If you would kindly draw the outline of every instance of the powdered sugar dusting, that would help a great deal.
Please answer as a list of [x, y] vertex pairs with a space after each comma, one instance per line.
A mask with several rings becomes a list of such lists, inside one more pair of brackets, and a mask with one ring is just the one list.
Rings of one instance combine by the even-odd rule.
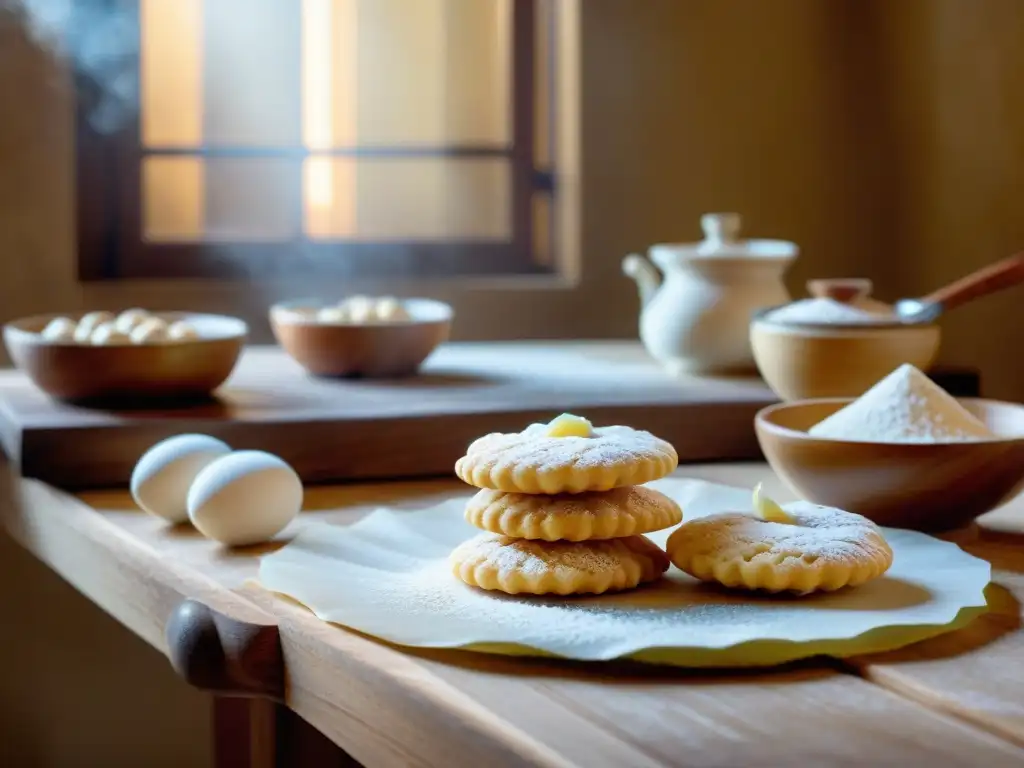
[[799, 300], [778, 308], [766, 314], [764, 319], [776, 323], [841, 324], [882, 324], [895, 322], [895, 318], [892, 314], [869, 310], [840, 302], [828, 297], [819, 297]]
[[852, 403], [812, 427], [808, 434], [817, 437], [855, 441], [890, 443], [944, 443], [977, 441], [994, 437], [992, 432], [945, 391], [914, 366], [906, 363], [895, 370]]
[[[746, 513], [726, 512], [707, 516], [684, 524], [679, 530], [678, 546], [683, 546], [691, 556], [709, 556], [719, 559], [745, 558], [749, 560], [788, 558], [810, 558], [821, 565], [831, 562], [847, 564], [857, 562], [887, 547], [878, 527], [865, 517], [833, 508], [801, 501], [784, 505], [784, 510], [794, 518], [793, 524], [766, 521]], [[778, 566], [786, 567], [784, 559]]]
[[542, 472], [560, 467], [571, 466], [584, 470], [647, 460], [653, 457], [668, 455], [675, 457], [675, 450], [671, 445], [648, 432], [621, 426], [594, 428], [592, 437], [551, 437], [547, 435], [548, 424], [532, 424], [519, 433], [493, 433], [479, 438], [468, 447], [467, 455], [484, 457], [488, 465], [497, 467], [530, 466]]

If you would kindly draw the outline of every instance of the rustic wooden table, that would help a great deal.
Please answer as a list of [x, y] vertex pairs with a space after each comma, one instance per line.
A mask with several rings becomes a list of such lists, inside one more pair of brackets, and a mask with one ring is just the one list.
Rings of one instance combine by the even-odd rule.
[[[961, 547], [993, 563], [992, 611], [964, 629], [891, 654], [843, 660], [818, 659], [780, 669], [751, 672], [693, 672], [624, 664], [584, 664], [496, 657], [464, 652], [425, 652], [400, 649], [316, 620], [309, 612], [252, 584], [260, 554], [273, 546], [230, 552], [184, 528], [171, 529], [135, 509], [127, 493], [99, 491], [73, 496], [43, 483], [11, 475], [8, 527], [17, 539], [103, 609], [167, 655], [189, 682], [216, 692], [252, 693], [253, 699], [222, 699], [221, 718], [232, 724], [251, 765], [485, 766], [834, 766], [1024, 766], [1024, 636], [1020, 623], [1024, 584], [1024, 497], [982, 520], [978, 527], [954, 534]], [[299, 526], [314, 520], [349, 523], [381, 503], [414, 507], [470, 492], [463, 484], [445, 481], [311, 487]], [[764, 464], [684, 465], [677, 474], [750, 487], [758, 480], [781, 499], [788, 495]]]

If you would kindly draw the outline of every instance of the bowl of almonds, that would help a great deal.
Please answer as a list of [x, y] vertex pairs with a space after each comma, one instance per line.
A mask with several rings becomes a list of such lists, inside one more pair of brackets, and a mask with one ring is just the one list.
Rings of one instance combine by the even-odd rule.
[[432, 299], [352, 296], [335, 303], [311, 301], [283, 302], [270, 308], [270, 321], [274, 335], [285, 351], [310, 373], [317, 376], [382, 378], [399, 377], [415, 374], [426, 359], [449, 336], [453, 315], [452, 306]]
[[226, 380], [238, 362], [249, 329], [241, 319], [221, 315], [181, 312], [151, 312], [135, 307], [118, 313], [102, 310], [79, 314], [46, 314], [21, 318], [4, 325], [4, 342], [12, 362], [29, 377], [36, 386], [54, 398], [73, 401], [116, 398], [128, 399], [198, 397], [208, 395]]

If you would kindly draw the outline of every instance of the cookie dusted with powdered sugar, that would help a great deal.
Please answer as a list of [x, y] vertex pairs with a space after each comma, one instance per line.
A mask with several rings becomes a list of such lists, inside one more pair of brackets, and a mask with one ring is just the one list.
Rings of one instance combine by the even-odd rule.
[[728, 587], [804, 594], [860, 585], [885, 573], [892, 564], [893, 554], [880, 529], [867, 518], [841, 510], [798, 501], [781, 508], [769, 501], [774, 511], [770, 520], [756, 514], [733, 512], [715, 514], [686, 522], [669, 536], [666, 549], [674, 565], [699, 580], [717, 582]]
[[477, 528], [511, 537], [536, 540], [573, 542], [619, 538], [656, 531], [676, 525], [682, 520], [682, 512], [676, 502], [656, 490], [637, 486], [630, 486], [609, 491], [549, 496], [506, 492], [483, 489], [468, 501], [464, 518]]
[[628, 589], [660, 578], [670, 565], [667, 555], [649, 540], [641, 536], [575, 543], [533, 541], [486, 533], [463, 542], [449, 555], [454, 576], [471, 586], [513, 594], [558, 595], [595, 594]]
[[621, 426], [594, 428], [584, 419], [566, 414], [547, 424], [532, 424], [520, 433], [493, 433], [475, 440], [456, 464], [455, 473], [465, 482], [476, 487], [513, 493], [540, 494], [581, 493], [642, 484], [666, 476], [677, 467], [678, 457], [672, 445], [647, 432]]

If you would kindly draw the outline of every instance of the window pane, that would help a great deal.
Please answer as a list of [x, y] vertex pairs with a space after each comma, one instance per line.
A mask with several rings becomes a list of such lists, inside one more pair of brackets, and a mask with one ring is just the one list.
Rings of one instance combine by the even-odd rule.
[[186, 157], [149, 157], [143, 163], [143, 233], [146, 240], [157, 241], [231, 240], [236, 241], [271, 241], [288, 240], [298, 235], [300, 217], [298, 173], [294, 162], [276, 159], [202, 159]]
[[552, 113], [554, 60], [554, 39], [556, 35], [556, 0], [535, 0], [535, 65], [534, 88], [534, 152], [536, 165], [543, 167], [550, 165], [553, 161], [554, 151], [551, 132]]
[[311, 146], [397, 145], [504, 144], [510, 140], [510, 57], [512, 0], [142, 0], [143, 142], [148, 145]]
[[510, 0], [446, 0], [445, 15], [444, 128], [447, 141], [454, 143], [508, 143], [511, 139], [511, 64], [512, 10]]
[[297, 146], [301, 141], [300, 34], [300, 3], [296, 0], [141, 0], [142, 82], [142, 140], [148, 146], [240, 145], [245, 146]]
[[511, 238], [510, 167], [507, 160], [499, 158], [323, 158], [308, 159], [303, 170], [306, 234], [313, 239], [348, 239], [376, 241], [462, 239], [507, 241]]
[[203, 109], [205, 141], [209, 144], [258, 146], [298, 146], [301, 142], [301, 27], [301, 3], [297, 0], [204, 0], [204, 90]]
[[142, 230], [144, 239], [150, 241], [187, 241], [201, 239], [204, 227], [203, 170], [201, 161], [195, 158], [163, 157], [153, 157], [145, 160], [142, 169]]
[[141, 130], [143, 143], [152, 146], [196, 147], [202, 144], [203, 123], [202, 112], [202, 0], [142, 0], [140, 5], [141, 21]]
[[[340, 124], [353, 123], [356, 142], [366, 145], [437, 145], [467, 143], [506, 144], [509, 140], [511, 0], [335, 0], [335, 39], [351, 41], [335, 55], [335, 73], [354, 71], [354, 79], [335, 94], [340, 104]], [[347, 137], [341, 132], [335, 144], [342, 145]]]

